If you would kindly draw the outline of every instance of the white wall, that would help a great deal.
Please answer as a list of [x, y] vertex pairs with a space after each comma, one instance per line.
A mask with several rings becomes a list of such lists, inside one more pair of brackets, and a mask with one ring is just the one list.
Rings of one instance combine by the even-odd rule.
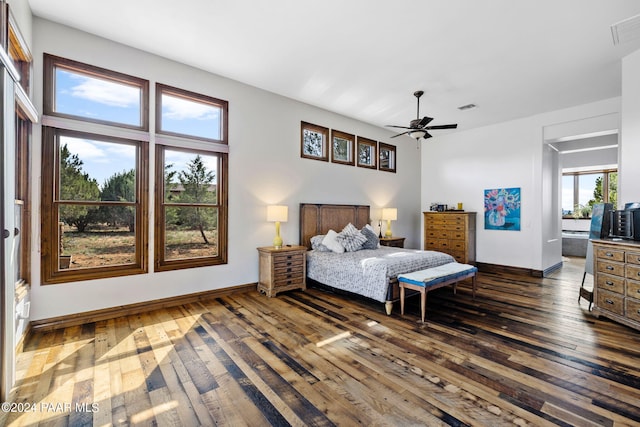
[[[285, 243], [298, 244], [298, 204], [302, 202], [360, 204], [370, 204], [375, 226], [379, 208], [386, 206], [398, 207], [398, 220], [392, 224], [394, 235], [407, 237], [406, 247], [420, 247], [420, 160], [413, 140], [389, 139], [391, 132], [218, 76], [127, 47], [41, 19], [37, 18], [33, 22], [35, 105], [42, 110], [42, 56], [44, 52], [129, 74], [150, 80], [153, 89], [155, 81], [229, 101], [229, 249], [227, 265], [64, 284], [41, 286], [38, 279], [40, 275], [39, 230], [34, 230], [33, 252], [32, 320], [256, 282], [258, 276], [257, 247], [271, 244], [275, 231], [273, 224], [266, 222], [266, 205], [275, 203], [289, 205], [289, 221], [282, 224], [281, 233]], [[397, 173], [382, 172], [300, 158], [300, 121], [305, 121], [384, 142], [397, 146]], [[34, 224], [40, 224], [38, 207], [40, 198], [40, 126], [34, 128], [33, 176]], [[152, 127], [155, 107], [151, 102]], [[148, 246], [154, 248], [152, 236]], [[153, 138], [150, 151], [153, 156]]]
[[620, 158], [620, 171], [618, 180], [619, 188], [619, 195], [618, 200], [619, 208], [623, 208], [624, 204], [628, 202], [640, 201], [640, 167], [639, 163], [640, 153], [640, 49], [624, 58], [622, 62], [622, 94], [621, 135]]
[[[543, 165], [544, 127], [589, 117], [596, 117], [618, 113], [620, 109], [620, 98], [601, 101], [480, 128], [439, 136], [424, 142], [422, 153], [422, 168], [421, 209], [427, 208], [431, 202], [464, 202], [465, 210], [478, 212], [477, 229], [477, 262], [533, 269], [543, 271], [560, 261], [559, 240], [549, 239], [543, 229], [543, 219], [545, 215], [559, 224], [559, 213], [543, 212], [543, 206], [553, 209], [553, 203], [543, 203]], [[485, 189], [520, 187], [522, 200], [521, 217], [521, 231], [484, 230], [483, 199]], [[554, 227], [559, 234], [561, 226]]]

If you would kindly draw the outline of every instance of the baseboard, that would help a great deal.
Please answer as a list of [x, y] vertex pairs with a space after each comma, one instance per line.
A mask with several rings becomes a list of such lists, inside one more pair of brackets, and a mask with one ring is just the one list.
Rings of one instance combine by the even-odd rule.
[[241, 293], [256, 290], [257, 283], [247, 284], [172, 297], [137, 303], [103, 309], [56, 317], [31, 321], [30, 326], [31, 331], [49, 331], [74, 326], [131, 315], [148, 312], [153, 310], [172, 307], [185, 304], [208, 300], [237, 293]]
[[520, 275], [524, 275], [533, 277], [542, 278], [544, 273], [544, 271], [525, 268], [493, 264], [486, 263], [476, 262], [476, 266], [480, 272], [489, 273], [504, 273]]

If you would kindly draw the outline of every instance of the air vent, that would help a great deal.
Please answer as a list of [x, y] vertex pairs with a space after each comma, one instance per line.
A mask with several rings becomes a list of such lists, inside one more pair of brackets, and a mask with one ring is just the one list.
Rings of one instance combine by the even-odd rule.
[[636, 15], [611, 25], [611, 29], [613, 40], [614, 45], [622, 44], [635, 39], [640, 38], [640, 15]]
[[458, 107], [459, 110], [463, 111], [472, 109], [477, 108], [477, 105], [472, 103], [471, 103], [469, 104], [468, 104]]

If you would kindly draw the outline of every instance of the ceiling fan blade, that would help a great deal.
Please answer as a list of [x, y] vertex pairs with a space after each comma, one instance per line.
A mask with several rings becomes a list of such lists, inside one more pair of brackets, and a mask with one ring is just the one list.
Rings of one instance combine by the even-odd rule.
[[427, 132], [425, 132], [425, 135], [421, 138], [426, 139], [430, 138], [433, 136]]
[[425, 116], [421, 120], [418, 124], [418, 127], [423, 127], [425, 126], [433, 120], [433, 118]]
[[413, 129], [415, 128], [403, 126], [389, 125], [384, 125], [387, 127], [391, 127], [405, 129]]
[[428, 126], [424, 128], [427, 129], [437, 129], [435, 130], [442, 129], [455, 129], [457, 128], [457, 124], [449, 124], [447, 125], [440, 125]]
[[403, 135], [407, 134], [411, 131], [407, 131], [407, 132], [400, 133], [393, 136], [390, 137], [393, 138]]

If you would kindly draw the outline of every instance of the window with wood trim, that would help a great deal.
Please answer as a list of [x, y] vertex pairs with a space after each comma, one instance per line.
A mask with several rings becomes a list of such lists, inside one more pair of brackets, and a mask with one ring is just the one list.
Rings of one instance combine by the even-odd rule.
[[223, 264], [227, 263], [227, 153], [188, 149], [160, 145], [156, 145], [156, 187], [155, 228], [155, 270], [160, 271]]
[[156, 83], [156, 126], [158, 134], [169, 135], [216, 142], [227, 144], [227, 117], [228, 105], [227, 101]]
[[51, 55], [45, 54], [44, 59], [44, 75], [45, 79], [44, 102], [44, 111], [46, 115], [61, 117], [140, 130], [148, 130], [148, 102], [149, 96], [148, 81], [135, 77]]
[[227, 263], [227, 211], [228, 167], [227, 122], [228, 102], [219, 99], [156, 83], [156, 126], [155, 225], [154, 242], [155, 270], [160, 271], [207, 266]]
[[42, 134], [42, 197], [41, 208], [42, 284], [50, 284], [144, 273], [148, 271], [148, 133], [142, 132], [148, 125], [148, 82], [143, 80], [73, 61], [45, 54], [44, 112]]

